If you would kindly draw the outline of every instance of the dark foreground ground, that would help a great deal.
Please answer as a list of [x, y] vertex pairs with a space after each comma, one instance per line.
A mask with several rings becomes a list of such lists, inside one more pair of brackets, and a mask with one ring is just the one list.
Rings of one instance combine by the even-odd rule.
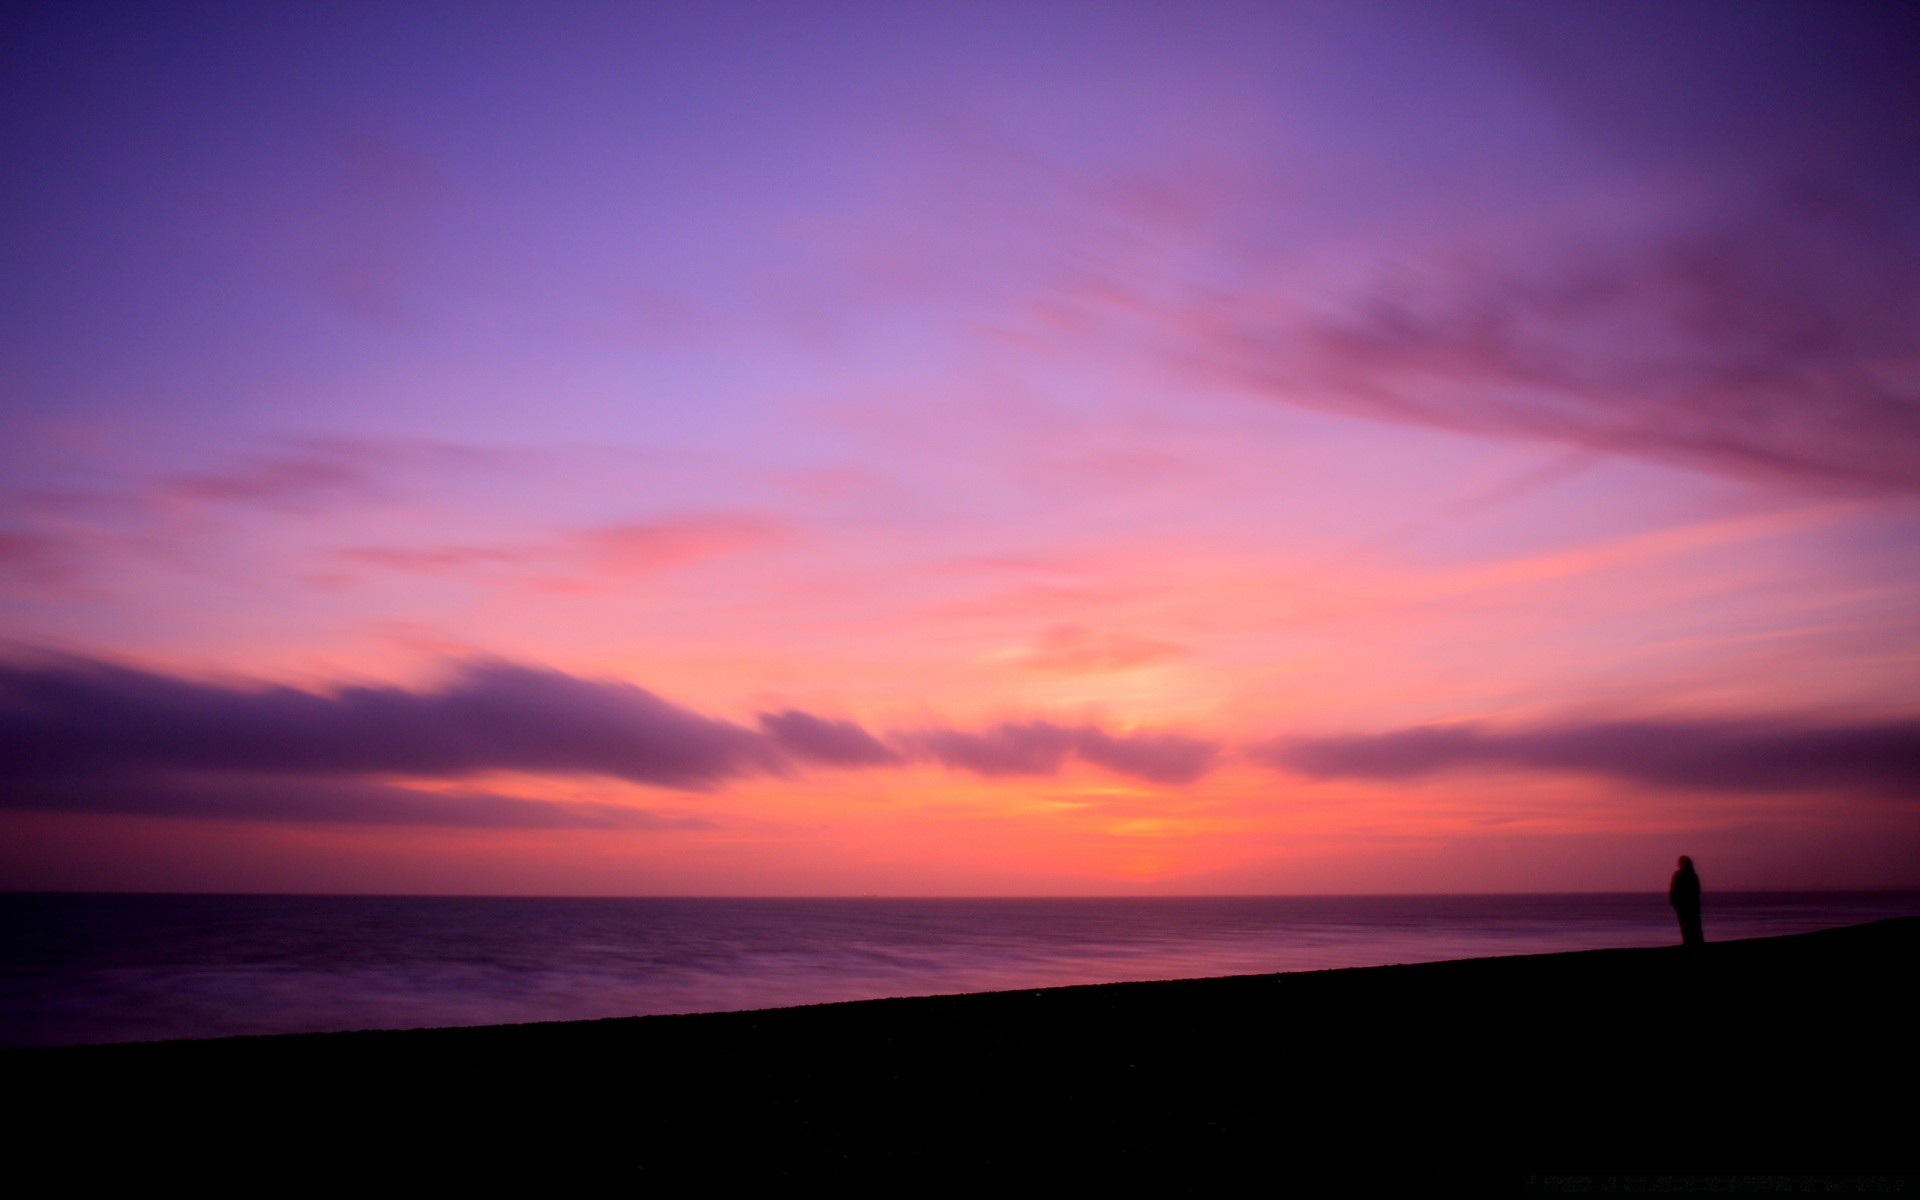
[[477, 1191], [499, 1194], [683, 1194], [728, 1184], [838, 1183], [908, 1193], [1113, 1185], [1194, 1190], [1222, 1184], [1281, 1196], [1434, 1191], [1450, 1183], [1481, 1194], [1579, 1190], [1660, 1191], [1915, 1191], [1914, 994], [1920, 918], [1805, 935], [1709, 945], [1694, 958], [1677, 949], [1600, 951], [1355, 970], [854, 1003], [758, 1012], [454, 1030], [268, 1037], [0, 1053], [8, 1177], [50, 1183], [20, 1196], [171, 1184], [202, 1193]]

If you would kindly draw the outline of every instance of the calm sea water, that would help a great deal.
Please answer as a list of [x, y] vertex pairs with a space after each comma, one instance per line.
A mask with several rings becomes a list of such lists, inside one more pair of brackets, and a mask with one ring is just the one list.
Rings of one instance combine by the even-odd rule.
[[[1014, 899], [634, 899], [0, 894], [0, 1047], [309, 1031], [466, 1025], [758, 1008], [867, 998], [1313, 969], [1606, 947], [1660, 945], [1678, 941], [1663, 895]], [[1710, 940], [1804, 931], [1920, 912], [1920, 893], [1711, 894], [1705, 920]]]

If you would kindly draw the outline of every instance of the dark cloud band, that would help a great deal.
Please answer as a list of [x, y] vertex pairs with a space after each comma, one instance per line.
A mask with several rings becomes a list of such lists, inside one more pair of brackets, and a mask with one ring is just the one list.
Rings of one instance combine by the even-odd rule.
[[590, 802], [540, 800], [475, 789], [423, 790], [358, 779], [324, 779], [272, 776], [149, 773], [138, 778], [73, 776], [11, 781], [5, 786], [3, 807], [21, 811], [109, 814], [320, 825], [389, 826], [526, 830], [587, 829], [612, 830], [698, 828], [710, 823], [697, 818], [662, 815], [632, 806]]
[[979, 732], [952, 730], [925, 730], [902, 737], [915, 752], [951, 767], [990, 777], [1053, 774], [1070, 758], [1079, 758], [1117, 773], [1164, 785], [1182, 785], [1197, 781], [1212, 767], [1219, 748], [1208, 741], [1172, 734], [1140, 734], [1117, 736], [1093, 726], [1064, 726], [1046, 722], [1004, 723]]
[[1158, 785], [1183, 785], [1204, 776], [1217, 754], [1214, 744], [1173, 734], [1113, 734], [1092, 725], [1007, 724], [984, 731], [925, 730], [882, 738], [853, 723], [792, 710], [759, 715], [756, 728], [705, 716], [629, 684], [499, 661], [470, 663], [437, 689], [353, 685], [328, 692], [209, 683], [90, 660], [63, 660], [35, 665], [0, 665], [0, 808], [325, 822], [531, 827], [656, 827], [669, 822], [627, 807], [525, 799], [481, 791], [450, 793], [394, 785], [393, 780], [450, 780], [492, 772], [597, 776], [681, 791], [711, 791], [739, 778], [794, 772], [808, 766], [869, 770], [928, 760], [990, 776], [1051, 775], [1074, 759]]
[[1493, 769], [1594, 774], [1642, 784], [1675, 789], [1759, 792], [1841, 790], [1920, 797], [1920, 720], [1838, 725], [1751, 720], [1602, 722], [1504, 731], [1468, 724], [1416, 728], [1371, 735], [1282, 740], [1261, 747], [1256, 754], [1272, 765], [1317, 778], [1415, 779], [1452, 771]]
[[95, 662], [49, 667], [0, 669], [0, 777], [163, 769], [330, 775], [460, 776], [490, 770], [597, 774], [663, 787], [701, 791], [742, 775], [779, 768], [781, 758], [762, 736], [746, 728], [699, 715], [628, 684], [579, 679], [559, 672], [503, 663], [472, 664], [439, 691], [413, 691], [391, 687], [350, 687], [324, 694], [283, 687], [248, 689], [192, 681]]

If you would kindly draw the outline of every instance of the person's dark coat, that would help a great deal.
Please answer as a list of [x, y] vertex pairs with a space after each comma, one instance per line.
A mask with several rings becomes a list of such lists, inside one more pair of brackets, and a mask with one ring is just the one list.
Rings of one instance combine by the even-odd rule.
[[1679, 861], [1679, 868], [1672, 877], [1669, 890], [1669, 902], [1675, 911], [1681, 927], [1684, 945], [1697, 946], [1705, 942], [1701, 925], [1701, 883], [1689, 857], [1682, 856]]

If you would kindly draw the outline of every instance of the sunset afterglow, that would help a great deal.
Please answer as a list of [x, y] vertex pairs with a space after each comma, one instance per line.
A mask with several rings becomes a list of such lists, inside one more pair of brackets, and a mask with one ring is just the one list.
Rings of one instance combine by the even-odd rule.
[[1685, 851], [1723, 888], [1920, 887], [1920, 85], [1900, 60], [1912, 9], [1757, 5], [356, 5], [29, 11], [8, 18], [4, 206], [6, 395], [0, 500], [0, 887], [30, 889], [637, 895], [1064, 895], [1656, 890]]

